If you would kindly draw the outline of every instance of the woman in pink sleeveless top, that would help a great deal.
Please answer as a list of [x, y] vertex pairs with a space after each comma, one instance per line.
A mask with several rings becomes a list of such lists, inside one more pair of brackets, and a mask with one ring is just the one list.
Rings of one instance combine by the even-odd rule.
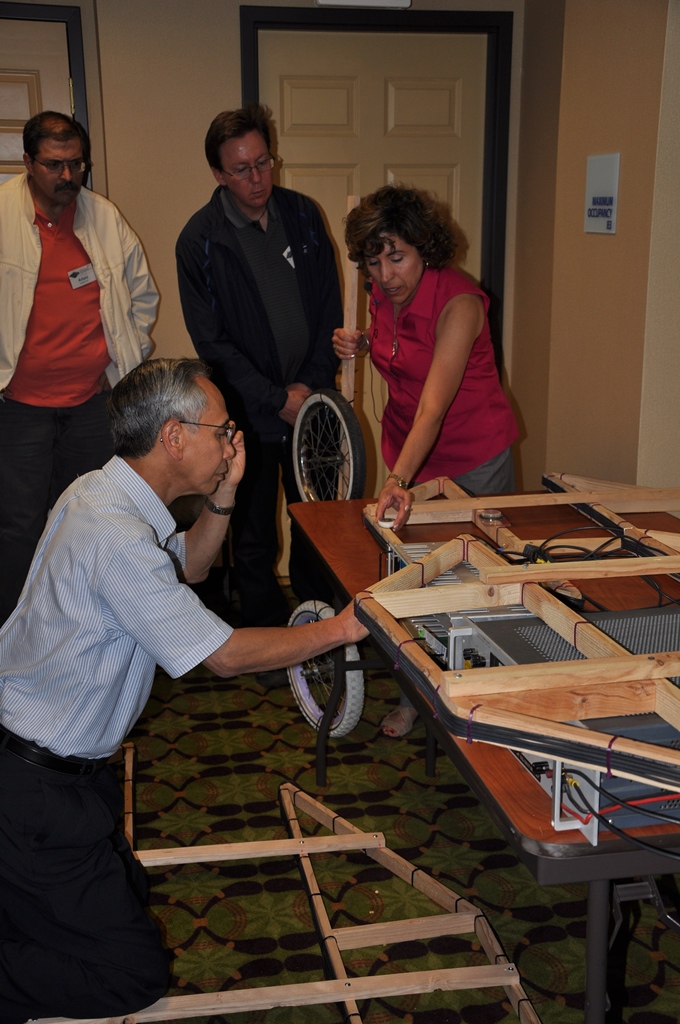
[[[382, 454], [390, 473], [378, 497], [377, 515], [380, 519], [388, 508], [396, 509], [395, 531], [405, 524], [410, 510], [408, 484], [446, 474], [473, 494], [513, 492], [514, 480], [511, 446], [518, 434], [515, 419], [499, 381], [487, 317], [489, 301], [484, 292], [452, 264], [456, 243], [448, 210], [426, 192], [388, 184], [363, 200], [347, 217], [345, 237], [350, 257], [372, 282], [370, 305], [371, 322], [368, 334], [335, 331], [332, 342], [339, 358], [351, 358], [364, 349], [388, 384], [389, 396], [382, 421]], [[417, 716], [412, 706], [402, 704], [383, 720], [382, 729], [388, 735], [405, 735]]]

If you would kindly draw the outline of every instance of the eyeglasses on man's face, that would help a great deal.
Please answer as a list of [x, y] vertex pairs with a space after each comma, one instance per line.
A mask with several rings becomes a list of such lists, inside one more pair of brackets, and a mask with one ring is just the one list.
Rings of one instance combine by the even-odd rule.
[[195, 421], [191, 421], [179, 420], [180, 423], [190, 425], [211, 427], [220, 431], [219, 436], [220, 440], [224, 440], [227, 444], [231, 444], [234, 435], [236, 431], [236, 426], [234, 421], [230, 420], [226, 423], [222, 424], [213, 424]]
[[46, 169], [49, 174], [61, 175], [67, 166], [71, 174], [79, 174], [84, 173], [88, 166], [87, 162], [83, 159], [59, 160], [55, 159], [43, 161], [33, 157], [33, 162], [39, 163]]
[[233, 171], [224, 170], [224, 173], [238, 180], [244, 180], [251, 176], [253, 171], [257, 171], [260, 175], [265, 175], [270, 173], [275, 163], [275, 157], [267, 156], [256, 161], [254, 165], [238, 168]]

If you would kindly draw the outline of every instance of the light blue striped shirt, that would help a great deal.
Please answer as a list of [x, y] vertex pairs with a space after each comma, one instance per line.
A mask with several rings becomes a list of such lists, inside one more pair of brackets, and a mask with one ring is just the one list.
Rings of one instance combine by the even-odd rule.
[[206, 608], [187, 585], [180, 583], [171, 556], [184, 566], [186, 558], [184, 534], [177, 534], [175, 521], [156, 493], [126, 462], [115, 456], [101, 469], [77, 479], [57, 501], [41, 539], [17, 608], [0, 632], [0, 720], [7, 729], [62, 756], [98, 758], [112, 754], [142, 712], [150, 691], [157, 663], [174, 679], [203, 661], [229, 638], [233, 629]]

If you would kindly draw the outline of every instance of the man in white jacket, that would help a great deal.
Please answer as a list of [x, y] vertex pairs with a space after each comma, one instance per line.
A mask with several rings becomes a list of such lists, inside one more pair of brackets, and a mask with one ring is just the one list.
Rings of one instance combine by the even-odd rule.
[[10, 615], [18, 599], [50, 506], [76, 476], [102, 466], [112, 455], [112, 443], [104, 405], [106, 391], [150, 354], [153, 346], [149, 333], [155, 321], [158, 295], [139, 240], [115, 206], [107, 199], [82, 187], [90, 167], [90, 141], [83, 127], [66, 115], [45, 110], [28, 121], [23, 130], [25, 173], [0, 186], [0, 438], [0, 563], [3, 567], [3, 582], [0, 588], [0, 624]]

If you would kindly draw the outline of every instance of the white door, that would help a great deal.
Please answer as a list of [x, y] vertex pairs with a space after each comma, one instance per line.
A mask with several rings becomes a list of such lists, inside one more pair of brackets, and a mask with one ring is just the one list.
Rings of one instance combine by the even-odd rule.
[[[310, 196], [319, 204], [336, 247], [341, 275], [345, 263], [344, 226], [348, 195], [365, 195], [386, 183], [401, 182], [430, 190], [448, 203], [468, 245], [464, 267], [477, 278], [480, 274], [487, 39], [486, 34], [291, 31], [261, 30], [258, 34], [259, 98], [272, 109], [278, 133], [275, 147], [282, 159], [280, 184]], [[364, 358], [357, 365], [355, 407], [367, 448], [367, 496], [377, 493], [387, 473], [380, 455], [380, 420], [386, 399], [386, 385]], [[367, 326], [366, 294], [360, 289], [359, 327]], [[285, 573], [285, 558], [279, 570]]]
[[0, 37], [0, 182], [24, 169], [22, 159], [23, 150], [22, 135], [23, 126], [30, 117], [44, 109], [49, 109], [68, 114], [72, 114], [69, 65], [66, 26], [64, 22], [30, 21], [3, 19]]

